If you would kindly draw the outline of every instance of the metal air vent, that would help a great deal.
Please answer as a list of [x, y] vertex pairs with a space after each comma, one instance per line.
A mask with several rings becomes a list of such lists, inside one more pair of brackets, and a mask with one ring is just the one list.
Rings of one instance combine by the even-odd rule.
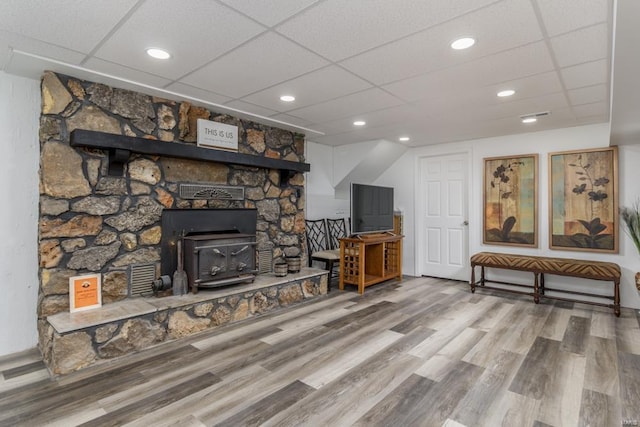
[[242, 187], [223, 186], [203, 184], [180, 184], [179, 191], [180, 197], [184, 199], [205, 199], [228, 200], [244, 200], [244, 188]]
[[520, 116], [521, 119], [532, 118], [538, 118], [550, 115], [551, 112], [549, 111], [546, 111], [542, 112], [525, 114]]
[[257, 246], [258, 270], [258, 274], [263, 274], [272, 272], [273, 262], [273, 244], [263, 244]]
[[156, 277], [156, 264], [138, 264], [136, 265], [132, 265], [130, 269], [130, 282], [129, 284], [130, 296], [138, 296], [149, 295], [152, 291], [152, 284]]

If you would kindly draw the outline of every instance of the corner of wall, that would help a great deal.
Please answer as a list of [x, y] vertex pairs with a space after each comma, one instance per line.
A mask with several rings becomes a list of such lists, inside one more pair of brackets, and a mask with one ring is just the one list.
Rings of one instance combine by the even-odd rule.
[[38, 119], [40, 107], [40, 86], [39, 81], [13, 76], [0, 71], [0, 132], [5, 140], [0, 177], [7, 190], [7, 202], [11, 203], [11, 209], [0, 209], [0, 234], [4, 237], [0, 242], [0, 255], [4, 261], [0, 264], [0, 291], [4, 297], [0, 299], [0, 340], [0, 356], [34, 347], [37, 343], [37, 316], [36, 312], [38, 291], [37, 224], [38, 212], [38, 168], [39, 164]]

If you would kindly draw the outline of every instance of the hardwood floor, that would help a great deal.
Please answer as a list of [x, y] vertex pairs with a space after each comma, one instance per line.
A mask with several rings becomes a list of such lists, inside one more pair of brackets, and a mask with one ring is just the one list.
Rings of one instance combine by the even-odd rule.
[[466, 284], [431, 278], [416, 278], [397, 283], [384, 283], [368, 289], [362, 297], [350, 290], [332, 292], [327, 298], [176, 341], [62, 377], [51, 379], [36, 351], [0, 358], [0, 425], [115, 426], [236, 426], [249, 425], [282, 426], [609, 426], [640, 425], [640, 318], [635, 310], [624, 309], [619, 319], [609, 309], [565, 302], [533, 304], [529, 298], [480, 290], [472, 295]]

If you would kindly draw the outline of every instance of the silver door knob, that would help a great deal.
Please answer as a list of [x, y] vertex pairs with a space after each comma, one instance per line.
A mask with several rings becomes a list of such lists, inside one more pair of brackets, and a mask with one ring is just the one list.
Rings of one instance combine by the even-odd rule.
[[464, 226], [468, 226], [469, 224], [470, 223], [466, 220], [462, 222], [464, 223], [463, 224]]

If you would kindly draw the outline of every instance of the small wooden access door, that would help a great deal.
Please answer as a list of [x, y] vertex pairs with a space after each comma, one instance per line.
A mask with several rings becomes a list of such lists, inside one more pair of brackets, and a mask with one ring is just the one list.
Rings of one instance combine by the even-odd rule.
[[388, 280], [396, 278], [402, 280], [402, 240], [404, 236], [388, 233], [377, 234], [363, 235], [358, 237], [340, 239], [340, 276], [339, 289], [344, 290], [344, 284], [358, 285], [358, 293], [363, 294], [365, 287]]

